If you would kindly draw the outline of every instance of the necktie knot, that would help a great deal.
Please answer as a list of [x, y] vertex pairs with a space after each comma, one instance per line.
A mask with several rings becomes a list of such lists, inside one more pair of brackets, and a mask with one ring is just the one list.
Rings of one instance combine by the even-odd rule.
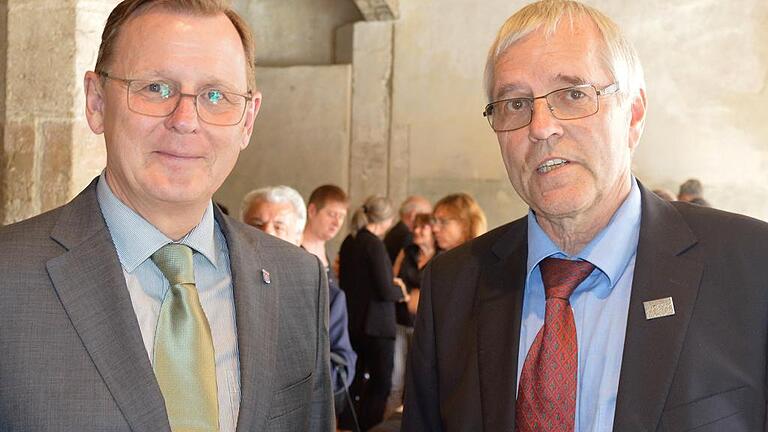
[[568, 300], [575, 289], [594, 269], [594, 265], [586, 261], [577, 261], [554, 258], [547, 258], [541, 261], [539, 265], [545, 290], [546, 298], [557, 298]]
[[193, 260], [193, 252], [191, 248], [185, 245], [176, 243], [169, 243], [156, 251], [151, 257], [152, 260], [159, 269], [168, 280], [171, 285], [195, 283], [194, 279]]

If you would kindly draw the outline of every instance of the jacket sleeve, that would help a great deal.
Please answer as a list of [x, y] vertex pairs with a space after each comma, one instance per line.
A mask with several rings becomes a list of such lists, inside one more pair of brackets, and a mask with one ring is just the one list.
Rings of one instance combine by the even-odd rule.
[[316, 334], [317, 345], [316, 356], [316, 364], [314, 374], [315, 378], [313, 388], [311, 405], [310, 422], [308, 430], [313, 431], [335, 431], [335, 418], [333, 404], [333, 396], [330, 377], [330, 355], [328, 326], [329, 316], [328, 281], [322, 264], [317, 259], [317, 265], [319, 274], [317, 292], [318, 304]]
[[367, 254], [368, 252], [372, 281], [372, 290], [378, 301], [388, 301], [397, 302], [403, 298], [402, 291], [394, 284], [393, 280], [392, 265], [383, 243], [372, 238], [365, 247]]
[[[335, 365], [332, 369], [332, 379], [334, 392], [341, 389], [345, 386], [351, 385], [355, 372], [355, 368], [357, 355], [352, 348], [349, 336], [346, 300], [345, 294], [335, 286], [331, 292], [329, 331], [331, 352], [339, 355], [347, 365]], [[346, 381], [342, 383], [338, 368], [345, 368], [346, 377]]]
[[438, 385], [438, 368], [435, 348], [436, 344], [433, 320], [431, 278], [431, 265], [428, 265], [424, 272], [413, 341], [408, 353], [406, 376], [405, 397], [403, 419], [401, 432], [439, 432], [443, 430], [440, 418], [440, 397]]

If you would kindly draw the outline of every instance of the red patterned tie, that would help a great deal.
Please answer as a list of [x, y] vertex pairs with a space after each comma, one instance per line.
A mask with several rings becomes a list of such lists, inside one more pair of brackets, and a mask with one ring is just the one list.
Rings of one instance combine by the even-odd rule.
[[572, 310], [568, 300], [574, 289], [595, 269], [591, 263], [584, 261], [575, 261], [552, 258], [545, 258], [539, 265], [546, 294], [546, 307], [544, 325], [538, 333], [529, 350], [521, 373], [516, 406], [516, 432], [569, 432], [574, 431], [578, 358], [576, 329]]

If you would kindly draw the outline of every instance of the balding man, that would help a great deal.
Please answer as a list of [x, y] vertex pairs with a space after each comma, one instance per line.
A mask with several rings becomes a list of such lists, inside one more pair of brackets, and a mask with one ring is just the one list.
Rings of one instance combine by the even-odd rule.
[[103, 173], [67, 205], [0, 231], [0, 431], [154, 432], [209, 431], [332, 431], [333, 419], [327, 322], [328, 293], [323, 269], [315, 258], [222, 214], [210, 199], [234, 167], [240, 152], [248, 145], [262, 97], [255, 87], [254, 39], [246, 22], [222, 0], [126, 0], [119, 3], [107, 19], [94, 71], [85, 72], [85, 116], [92, 131], [105, 137], [106, 165]]
[[432, 213], [432, 205], [426, 198], [417, 195], [413, 195], [404, 200], [399, 209], [399, 221], [389, 230], [385, 236], [384, 241], [389, 257], [393, 263], [401, 250], [412, 242], [413, 223], [416, 215], [424, 213]]

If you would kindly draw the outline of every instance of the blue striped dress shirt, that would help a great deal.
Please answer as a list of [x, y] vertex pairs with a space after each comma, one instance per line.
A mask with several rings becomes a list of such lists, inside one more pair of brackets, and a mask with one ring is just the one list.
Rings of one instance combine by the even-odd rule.
[[597, 268], [576, 289], [570, 299], [576, 325], [578, 352], [577, 396], [575, 420], [575, 432], [600, 432], [612, 430], [616, 404], [631, 289], [639, 234], [641, 211], [641, 200], [639, 188], [633, 177], [631, 191], [605, 228], [581, 251], [573, 257], [561, 251], [540, 227], [533, 212], [528, 213], [528, 245], [527, 274], [522, 313], [520, 343], [518, 357], [518, 383], [526, 355], [544, 321], [546, 299], [539, 266], [540, 261], [550, 256], [568, 259], [582, 259], [590, 262]]
[[[220, 431], [235, 431], [240, 405], [240, 375], [234, 300], [229, 257], [226, 241], [218, 225], [214, 219], [212, 203], [209, 203], [200, 223], [179, 242], [191, 247], [195, 252], [193, 259], [195, 278], [201, 304], [210, 325], [215, 354], [220, 423]], [[97, 198], [118, 255], [149, 360], [153, 360], [153, 348], [155, 332], [162, 301], [169, 286], [168, 282], [150, 258], [155, 251], [173, 241], [123, 203], [113, 194], [102, 172], [97, 185]]]

